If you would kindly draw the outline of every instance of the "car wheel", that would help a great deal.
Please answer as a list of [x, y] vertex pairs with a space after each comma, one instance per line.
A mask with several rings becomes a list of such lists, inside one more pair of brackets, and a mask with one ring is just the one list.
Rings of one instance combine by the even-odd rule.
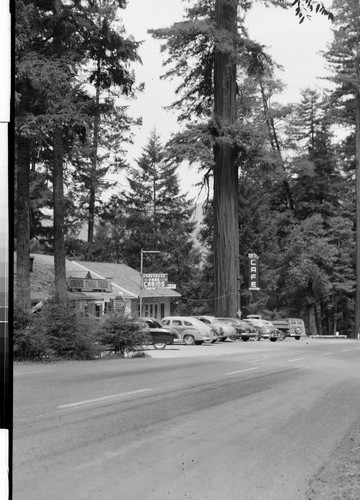
[[165, 349], [167, 344], [165, 343], [158, 342], [160, 343], [154, 343], [153, 346], [155, 349]]
[[203, 341], [195, 341], [195, 344], [198, 345], [202, 345], [203, 343]]
[[246, 342], [247, 341], [249, 340], [249, 337], [247, 336], [242, 336], [242, 340]]
[[271, 337], [270, 340], [272, 342], [276, 342], [277, 340], [277, 338], [275, 337]]
[[183, 339], [183, 340], [186, 346], [187, 345], [193, 345], [195, 344], [195, 340], [193, 336], [191, 335], [185, 335]]
[[295, 336], [296, 341], [297, 340], [300, 340], [300, 336]]

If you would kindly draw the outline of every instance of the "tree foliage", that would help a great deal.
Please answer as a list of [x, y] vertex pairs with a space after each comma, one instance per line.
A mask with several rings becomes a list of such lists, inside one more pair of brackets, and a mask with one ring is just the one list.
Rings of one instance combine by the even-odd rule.
[[[300, 23], [318, 13], [333, 21], [334, 39], [324, 55], [330, 66], [333, 89], [324, 93], [305, 88], [300, 103], [281, 105], [275, 101], [283, 85], [274, 76], [275, 63], [247, 33], [245, 15], [255, 2], [230, 0], [193, 0], [184, 19], [170, 27], [150, 31], [162, 44], [166, 68], [163, 78], [179, 78], [175, 101], [170, 108], [178, 111], [183, 128], [164, 146], [154, 130], [134, 164], [126, 164], [125, 143], [131, 140], [131, 129], [140, 122], [128, 117], [123, 97], [136, 98], [136, 83], [130, 64], [138, 61], [138, 43], [126, 34], [116, 14], [127, 2], [111, 0], [100, 2], [17, 0], [17, 21], [15, 41], [16, 84], [15, 89], [16, 117], [17, 223], [18, 281], [22, 304], [29, 303], [29, 239], [37, 240], [47, 252], [63, 246], [43, 223], [55, 206], [55, 174], [60, 172], [57, 185], [65, 189], [56, 199], [62, 203], [60, 233], [64, 234], [67, 253], [86, 259], [125, 263], [139, 270], [141, 248], [162, 252], [144, 261], [146, 272], [168, 272], [170, 282], [176, 283], [182, 296], [176, 305], [178, 312], [218, 312], [215, 298], [241, 295], [242, 313], [262, 312], [271, 316], [303, 316], [310, 333], [341, 331], [353, 334], [354, 313], [360, 309], [354, 302], [357, 286], [359, 222], [359, 189], [358, 161], [360, 148], [359, 7], [357, 0], [335, 1], [331, 12], [320, 2], [310, 0], [266, 2], [275, 6], [292, 7]], [[194, 202], [179, 192], [179, 177], [184, 160], [203, 173], [203, 186], [217, 188], [208, 194], [199, 244], [194, 242]], [[129, 189], [117, 191], [103, 203], [101, 197], [110, 186], [106, 174], [127, 167]], [[260, 291], [249, 291], [248, 252], [260, 256]], [[86, 245], [77, 239], [78, 231], [85, 219], [96, 226]], [[35, 353], [24, 326], [20, 344]], [[235, 302], [230, 309], [224, 304], [223, 313], [234, 314]], [[228, 264], [239, 261], [240, 273]], [[225, 87], [232, 100], [227, 100], [221, 92]], [[236, 6], [242, 14], [236, 25]], [[333, 133], [344, 126], [341, 138]]]
[[[52, 238], [47, 242], [47, 250], [52, 249], [55, 259], [55, 283], [58, 300], [64, 302], [66, 293], [65, 264], [65, 232], [73, 233], [75, 213], [79, 221], [82, 215], [80, 207], [75, 208], [75, 204], [84, 204], [84, 199], [76, 201], [76, 189], [68, 191], [67, 186], [79, 181], [82, 173], [82, 188], [87, 187], [90, 193], [87, 201], [92, 221], [95, 213], [96, 195], [103, 186], [102, 178], [110, 168], [109, 152], [101, 152], [103, 163], [100, 169], [96, 170], [99, 147], [103, 146], [98, 139], [100, 117], [101, 113], [114, 120], [109, 124], [104, 120], [107, 131], [103, 135], [106, 147], [112, 150], [113, 157], [122, 152], [120, 144], [135, 121], [126, 118], [125, 107], [115, 107], [112, 96], [99, 106], [100, 90], [108, 90], [115, 85], [124, 95], [131, 95], [135, 83], [134, 76], [129, 63], [138, 60], [137, 49], [139, 44], [131, 37], [127, 37], [118, 23], [115, 30], [111, 23], [116, 21], [116, 9], [125, 7], [125, 2], [109, 0], [101, 3], [55, 0], [45, 1], [17, 0], [17, 18], [15, 38], [15, 61], [16, 69], [15, 92], [16, 114], [15, 132], [17, 155], [16, 229], [17, 269], [18, 278], [17, 296], [27, 309], [30, 305], [29, 242], [31, 237], [43, 239], [46, 235], [36, 222], [41, 215], [42, 204], [29, 203], [37, 187], [30, 187], [31, 181], [51, 182], [52, 200], [47, 197], [42, 200], [53, 212], [53, 225]], [[89, 90], [88, 82], [95, 82], [95, 99]], [[82, 158], [74, 161], [80, 149]], [[29, 176], [30, 167], [37, 175]], [[85, 168], [90, 158], [90, 172]], [[73, 167], [79, 167], [76, 178]], [[29, 225], [30, 214], [33, 221]]]
[[101, 242], [97, 259], [123, 262], [135, 269], [140, 269], [140, 250], [156, 250], [161, 252], [150, 259], [144, 254], [144, 272], [164, 272], [168, 274], [170, 284], [174, 282], [185, 300], [189, 297], [199, 275], [200, 254], [194, 243], [193, 231], [195, 227], [193, 202], [180, 192], [177, 163], [173, 161], [170, 149], [162, 144], [159, 136], [154, 129], [135, 164], [128, 168], [129, 189], [125, 192], [116, 193], [105, 205], [99, 219], [95, 241]]
[[102, 318], [99, 327], [98, 339], [103, 348], [106, 348], [119, 354], [124, 355], [126, 351], [133, 351], [144, 345], [151, 343], [151, 339], [148, 333], [141, 329], [140, 325], [135, 322], [130, 318], [125, 315], [115, 313]]

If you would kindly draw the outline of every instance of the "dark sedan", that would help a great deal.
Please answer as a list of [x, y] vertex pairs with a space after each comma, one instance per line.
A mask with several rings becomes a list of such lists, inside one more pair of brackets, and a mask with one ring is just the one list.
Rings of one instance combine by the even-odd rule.
[[161, 325], [156, 319], [147, 317], [141, 317], [143, 318], [138, 318], [137, 322], [140, 323], [143, 328], [151, 337], [152, 341], [151, 345], [156, 349], [165, 349], [166, 345], [172, 344], [179, 339], [178, 334], [174, 331]]

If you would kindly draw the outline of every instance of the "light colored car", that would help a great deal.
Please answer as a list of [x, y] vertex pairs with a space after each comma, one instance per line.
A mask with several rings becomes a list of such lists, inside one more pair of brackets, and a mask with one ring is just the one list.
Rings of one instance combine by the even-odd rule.
[[224, 341], [228, 338], [233, 340], [241, 338], [240, 337], [235, 328], [230, 324], [226, 323], [222, 323], [214, 316], [206, 315], [194, 316], [205, 324], [207, 324], [212, 327], [216, 330], [220, 338], [220, 340]]
[[173, 328], [181, 337], [181, 341], [188, 345], [200, 345], [206, 342], [215, 342], [218, 338], [216, 331], [208, 325], [193, 317], [181, 316], [169, 316], [162, 319], [160, 322], [163, 326]]
[[247, 341], [251, 338], [258, 340], [259, 338], [259, 334], [255, 327], [249, 323], [244, 321], [237, 318], [225, 317], [220, 317], [215, 319], [221, 323], [231, 325], [236, 331], [238, 335], [243, 341]]

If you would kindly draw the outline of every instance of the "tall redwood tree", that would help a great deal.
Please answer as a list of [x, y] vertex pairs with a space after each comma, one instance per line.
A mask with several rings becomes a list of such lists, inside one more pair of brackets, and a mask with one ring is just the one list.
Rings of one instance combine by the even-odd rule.
[[237, 12], [237, 0], [217, 0], [215, 7], [215, 18], [218, 35], [214, 53], [214, 116], [217, 132], [214, 150], [214, 243], [215, 291], [215, 315], [234, 317], [239, 306], [239, 244], [238, 221], [238, 172], [236, 160], [236, 148], [233, 141], [229, 140], [231, 129], [236, 120], [236, 58]]

